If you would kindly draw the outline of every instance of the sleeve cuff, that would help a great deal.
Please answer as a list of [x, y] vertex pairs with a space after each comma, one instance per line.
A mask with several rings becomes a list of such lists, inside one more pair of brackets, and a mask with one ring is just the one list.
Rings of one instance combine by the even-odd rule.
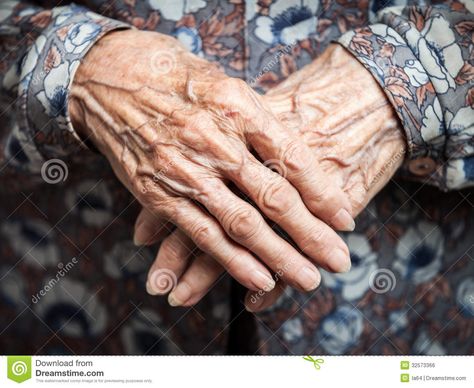
[[392, 28], [384, 24], [376, 24], [347, 32], [337, 41], [350, 51], [371, 73], [382, 87], [397, 113], [406, 132], [407, 144], [407, 159], [401, 170], [402, 175], [412, 178], [431, 181], [445, 190], [444, 168], [445, 156], [446, 133], [440, 104], [431, 80], [419, 60], [401, 36]]
[[69, 155], [87, 147], [81, 140], [73, 128], [68, 113], [68, 98], [74, 75], [83, 58], [95, 42], [108, 32], [118, 29], [131, 28], [128, 24], [101, 16], [75, 4], [68, 6], [53, 8], [51, 23], [36, 40], [26, 54], [23, 61], [21, 79], [19, 86], [21, 121], [20, 125], [31, 137], [42, 156], [47, 159]]

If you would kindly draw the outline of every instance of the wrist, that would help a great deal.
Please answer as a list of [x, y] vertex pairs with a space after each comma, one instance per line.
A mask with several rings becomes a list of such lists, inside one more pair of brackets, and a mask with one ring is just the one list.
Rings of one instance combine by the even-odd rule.
[[111, 66], [111, 61], [114, 51], [116, 52], [118, 42], [133, 36], [136, 30], [121, 30], [113, 31], [105, 35], [94, 44], [82, 60], [76, 71], [71, 88], [68, 105], [68, 111], [73, 128], [83, 140], [90, 140], [95, 143], [97, 134], [91, 127], [86, 124], [87, 115], [84, 106], [85, 101], [88, 97], [93, 97], [93, 93], [89, 93], [88, 85], [95, 83], [97, 79], [100, 79], [102, 68], [107, 68]]
[[[105, 145], [104, 137], [109, 133], [120, 131], [127, 119], [118, 114], [119, 106], [128, 103], [135, 106], [138, 99], [138, 94], [147, 92], [147, 88], [154, 87], [164, 89], [163, 83], [168, 78], [173, 78], [171, 73], [175, 64], [175, 59], [185, 51], [176, 39], [157, 33], [130, 29], [113, 31], [104, 36], [96, 42], [83, 59], [76, 72], [71, 89], [68, 107], [69, 113], [73, 127], [80, 136], [93, 142], [97, 148], [102, 149]], [[144, 115], [140, 119], [152, 119], [152, 115]]]
[[[91, 140], [100, 151], [109, 147], [110, 134], [122, 133], [127, 130], [137, 131], [145, 123], [158, 118], [161, 113], [175, 110], [183, 106], [193, 98], [189, 94], [198, 89], [198, 84], [206, 86], [226, 77], [217, 65], [207, 61], [191, 53], [175, 38], [155, 32], [132, 30], [122, 30], [109, 33], [96, 42], [84, 58], [77, 70], [72, 86], [69, 101], [69, 112], [73, 126], [80, 135]], [[125, 105], [136, 108], [134, 117], [128, 112], [124, 113], [120, 107]], [[160, 136], [157, 131], [152, 137]], [[135, 123], [131, 129], [126, 126]]]

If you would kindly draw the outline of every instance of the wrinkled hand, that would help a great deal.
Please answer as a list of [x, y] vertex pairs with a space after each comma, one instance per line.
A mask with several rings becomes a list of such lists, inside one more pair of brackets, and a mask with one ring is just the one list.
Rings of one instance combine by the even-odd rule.
[[[291, 128], [311, 149], [320, 166], [330, 177], [331, 181], [343, 187], [351, 202], [354, 217], [358, 214], [388, 181], [403, 161], [405, 150], [404, 136], [391, 105], [377, 83], [363, 66], [340, 46], [332, 45], [319, 58], [290, 77], [266, 94], [265, 99], [272, 111], [286, 127]], [[167, 268], [181, 276], [178, 285], [169, 296], [170, 304], [187, 306], [197, 303], [225, 270], [207, 255], [201, 254], [192, 261], [187, 271], [189, 252], [182, 253], [183, 241], [177, 231], [163, 241], [158, 257], [152, 268]], [[284, 270], [276, 273], [275, 277], [279, 285], [272, 290], [249, 292], [246, 299], [246, 308], [252, 311], [259, 311], [271, 305], [283, 291], [285, 285]], [[153, 227], [155, 231], [164, 230], [157, 219]], [[193, 249], [191, 244], [187, 249]]]
[[[320, 281], [320, 274], [310, 260], [336, 271], [348, 270], [350, 263], [347, 246], [331, 227], [346, 230], [354, 228], [350, 203], [341, 189], [322, 172], [309, 148], [296, 133], [284, 127], [271, 112], [267, 104], [242, 81], [228, 77], [214, 65], [188, 52], [175, 39], [158, 33], [130, 30], [113, 32], [100, 39], [86, 56], [74, 77], [69, 108], [74, 127], [85, 137], [90, 138], [97, 148], [107, 157], [119, 179], [134, 195], [146, 210], [138, 220], [135, 240], [139, 243], [149, 243], [154, 239], [155, 231], [148, 235], [149, 223], [163, 220], [171, 222], [180, 229], [163, 246], [173, 245], [173, 240], [180, 239], [180, 246], [175, 252], [185, 256], [194, 244], [245, 286], [252, 290], [272, 289], [275, 285], [270, 272], [285, 268], [282, 278], [293, 286], [306, 291], [316, 288]], [[146, 286], [150, 293], [159, 294], [164, 266], [154, 265]], [[296, 243], [305, 256], [271, 229], [262, 214], [280, 225]], [[285, 170], [284, 178], [258, 160], [278, 160]], [[253, 201], [260, 212], [229, 189], [231, 183]], [[179, 277], [184, 269], [174, 272]]]

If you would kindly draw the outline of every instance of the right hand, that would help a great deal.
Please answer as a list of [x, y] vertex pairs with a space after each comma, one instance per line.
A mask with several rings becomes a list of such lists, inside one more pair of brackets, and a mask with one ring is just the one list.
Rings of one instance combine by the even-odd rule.
[[[144, 207], [146, 214], [170, 221], [201, 250], [214, 258], [238, 281], [251, 290], [272, 289], [275, 283], [269, 271], [282, 272], [282, 280], [299, 289], [307, 291], [317, 288], [321, 276], [312, 262], [343, 272], [351, 266], [346, 244], [332, 229], [350, 230], [354, 226], [351, 206], [343, 191], [333, 183], [318, 167], [311, 151], [295, 132], [283, 127], [258, 95], [241, 80], [229, 78], [212, 64], [188, 52], [173, 38], [153, 32], [129, 30], [109, 33], [95, 44], [79, 67], [74, 79], [70, 99], [69, 109], [74, 128], [94, 144], [108, 159], [118, 177]], [[261, 213], [282, 227], [296, 243], [304, 255], [275, 233], [263, 218]], [[148, 291], [159, 294], [159, 268], [149, 273]], [[259, 211], [228, 189], [227, 183], [232, 183], [255, 203]], [[285, 171], [285, 178], [268, 168], [253, 155], [253, 150], [261, 160], [276, 163]], [[138, 224], [136, 239], [140, 242], [140, 228]]]
[[[391, 104], [377, 82], [361, 63], [342, 47], [338, 45], [330, 45], [323, 54], [311, 63], [296, 72], [265, 95], [264, 99], [272, 111], [285, 126], [298, 132], [300, 136], [312, 150], [319, 166], [336, 181], [344, 182], [342, 186], [352, 204], [353, 216], [357, 215], [393, 176], [403, 161], [407, 146], [403, 129]], [[163, 240], [157, 258], [151, 267], [164, 268], [180, 276], [178, 283], [168, 297], [169, 303], [174, 306], [190, 306], [197, 303], [211, 288], [222, 275], [224, 269], [208, 255], [202, 254], [191, 261], [182, 247], [193, 248], [178, 229]], [[286, 285], [277, 272], [277, 286], [271, 290], [249, 291], [245, 300], [246, 309], [254, 312], [261, 311], [275, 302], [285, 289]], [[149, 230], [159, 231], [164, 228], [145, 212], [141, 217], [150, 223]], [[332, 270], [327, 266], [321, 265], [324, 270]]]

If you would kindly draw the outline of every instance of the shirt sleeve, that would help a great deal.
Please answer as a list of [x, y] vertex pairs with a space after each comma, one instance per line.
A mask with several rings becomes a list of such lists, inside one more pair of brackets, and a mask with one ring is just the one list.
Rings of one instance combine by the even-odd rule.
[[74, 4], [49, 9], [45, 9], [24, 1], [2, 1], [0, 7], [0, 106], [5, 118], [0, 123], [1, 146], [0, 161], [2, 170], [12, 166], [30, 171], [40, 169], [42, 160], [66, 156], [85, 147], [72, 127], [67, 107], [69, 91], [76, 70], [89, 48], [106, 33], [112, 30], [131, 27], [125, 23], [107, 18]]
[[401, 170], [402, 175], [439, 186], [442, 190], [457, 189], [474, 185], [474, 58], [473, 54], [474, 36], [474, 12], [457, 3], [452, 8], [447, 5], [391, 7], [383, 9], [376, 16], [377, 23], [345, 33], [339, 40], [372, 74], [383, 88], [394, 107], [406, 132], [408, 147], [407, 158]]

